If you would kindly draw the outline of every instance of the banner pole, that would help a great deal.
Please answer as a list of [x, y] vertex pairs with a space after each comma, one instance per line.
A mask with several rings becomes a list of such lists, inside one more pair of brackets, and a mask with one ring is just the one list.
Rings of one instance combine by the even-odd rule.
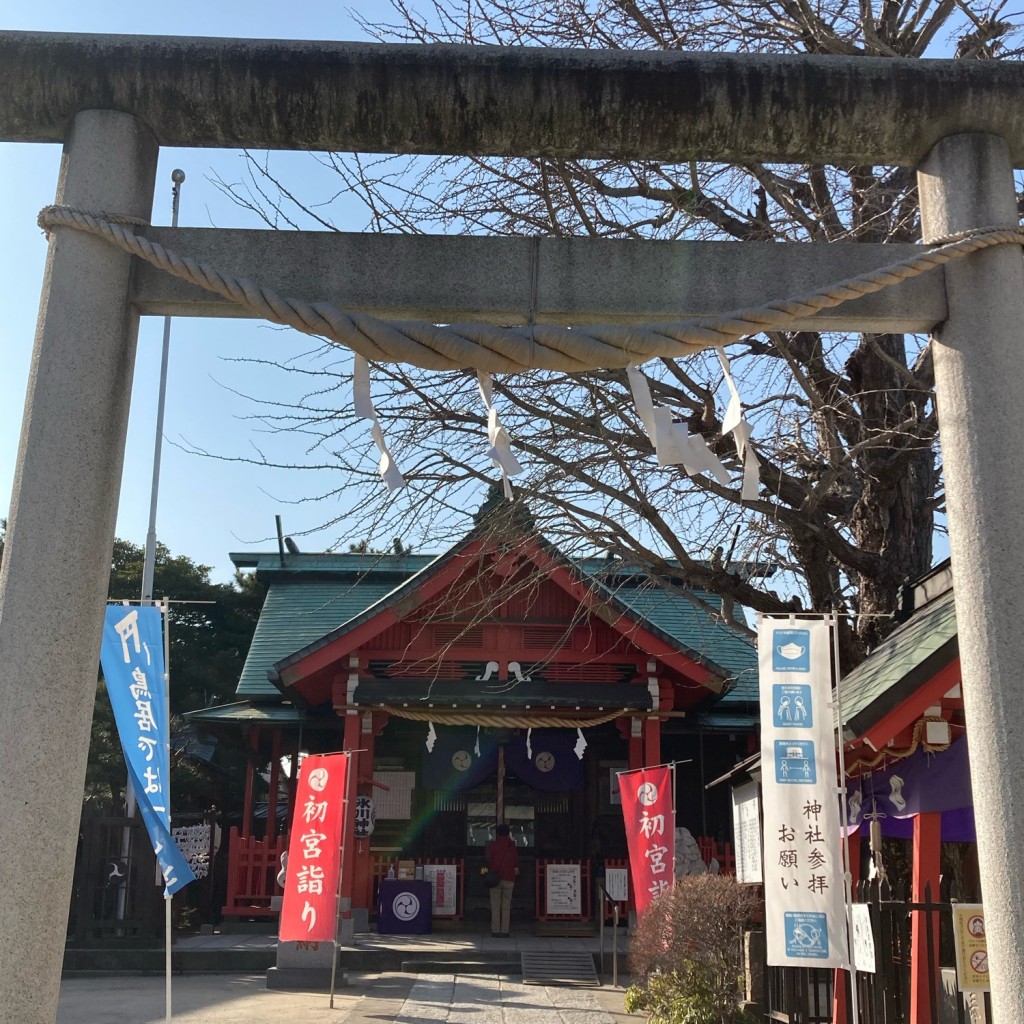
[[860, 1024], [856, 971], [854, 959], [854, 938], [852, 872], [850, 848], [847, 787], [848, 782], [844, 754], [844, 724], [840, 688], [841, 672], [837, 617], [833, 615], [829, 617], [832, 637], [835, 685], [834, 694], [835, 716], [838, 742], [837, 746], [840, 772], [840, 796], [842, 845], [847, 924], [848, 966], [850, 985], [852, 1024]]
[[[341, 895], [343, 891], [342, 881], [345, 869], [346, 852], [343, 847], [340, 861], [336, 891], [336, 914], [334, 934], [329, 1007], [333, 1009], [336, 986], [336, 977], [339, 948], [338, 938], [341, 920]], [[348, 815], [351, 805], [351, 792], [355, 774], [352, 769], [353, 761], [351, 752], [346, 752], [346, 782], [342, 814], [342, 843], [345, 843], [348, 832]]]

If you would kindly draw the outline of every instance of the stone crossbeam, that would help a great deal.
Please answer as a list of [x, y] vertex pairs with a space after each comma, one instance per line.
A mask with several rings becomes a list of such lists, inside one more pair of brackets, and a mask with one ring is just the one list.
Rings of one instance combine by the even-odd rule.
[[161, 145], [402, 153], [615, 158], [625, 159], [917, 164], [938, 140], [960, 131], [990, 132], [1005, 138], [1013, 164], [1024, 167], [1024, 64], [1007, 61], [948, 61], [824, 56], [622, 52], [489, 47], [88, 35], [0, 31], [0, 141], [60, 142], [74, 114], [85, 109], [119, 110], [148, 123]]
[[[180, 228], [153, 228], [146, 235], [167, 248], [273, 289], [285, 297], [330, 301], [343, 308], [388, 320], [475, 321], [504, 325], [527, 323], [532, 308], [536, 322], [562, 325], [663, 322], [722, 313], [774, 299], [794, 296], [915, 254], [921, 247], [849, 243], [803, 244], [499, 238]], [[942, 274], [934, 272], [808, 318], [795, 327], [804, 330], [925, 332], [947, 317]], [[132, 288], [133, 305], [144, 315], [251, 317], [245, 309], [138, 260]]]

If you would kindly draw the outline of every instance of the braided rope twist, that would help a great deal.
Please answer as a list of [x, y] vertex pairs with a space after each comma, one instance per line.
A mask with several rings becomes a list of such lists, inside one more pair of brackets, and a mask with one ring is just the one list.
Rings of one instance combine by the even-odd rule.
[[732, 311], [717, 317], [692, 318], [681, 322], [635, 326], [597, 325], [567, 328], [537, 324], [504, 328], [476, 323], [459, 323], [439, 326], [425, 322], [388, 323], [368, 315], [349, 313], [329, 302], [286, 298], [246, 278], [240, 278], [176, 253], [128, 229], [139, 221], [90, 213], [66, 207], [50, 206], [40, 211], [39, 225], [48, 232], [57, 227], [68, 227], [96, 236], [172, 275], [236, 303], [261, 318], [340, 344], [375, 362], [404, 363], [435, 370], [470, 369], [491, 373], [513, 373], [531, 369], [576, 372], [598, 369], [619, 369], [655, 358], [681, 358], [711, 347], [722, 347], [749, 335], [786, 328], [827, 308], [889, 288], [983, 249], [1002, 244], [1024, 245], [1024, 232], [1018, 227], [992, 226], [966, 231], [923, 250], [919, 255], [831, 284], [808, 294]]

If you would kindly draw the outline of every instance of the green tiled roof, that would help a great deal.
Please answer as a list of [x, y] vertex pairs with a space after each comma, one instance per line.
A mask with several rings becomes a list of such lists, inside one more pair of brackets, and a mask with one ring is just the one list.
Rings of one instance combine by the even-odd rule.
[[[362, 615], [441, 555], [305, 554], [287, 555], [283, 567], [278, 554], [231, 555], [236, 565], [254, 568], [270, 586], [237, 690], [237, 696], [256, 699], [281, 696], [267, 676], [268, 669]], [[736, 681], [722, 704], [757, 703], [757, 661], [752, 641], [713, 618], [687, 597], [667, 591], [620, 566], [612, 577], [604, 559], [590, 559], [578, 563], [599, 590], [626, 606], [684, 650], [700, 656], [713, 669]], [[719, 598], [695, 591], [695, 595], [714, 606]]]
[[953, 594], [951, 590], [913, 614], [911, 618], [886, 638], [863, 663], [841, 679], [840, 688], [843, 716], [847, 723], [847, 735], [855, 736], [871, 725], [909, 695], [909, 691], [926, 681], [958, 654], [957, 631]]
[[339, 573], [336, 579], [317, 578], [272, 579], [236, 691], [239, 698], [281, 697], [281, 692], [268, 680], [267, 671], [277, 662], [342, 625], [395, 588], [396, 580], [359, 577]]
[[[713, 619], [705, 610], [683, 595], [671, 592], [648, 581], [638, 586], [625, 584], [612, 588], [616, 596], [648, 621], [678, 642], [680, 646], [699, 654], [723, 670], [734, 681], [729, 691], [718, 701], [716, 706], [758, 702], [758, 677], [756, 649], [752, 640], [717, 619]], [[693, 596], [717, 608], [721, 602], [717, 596], [694, 590]]]

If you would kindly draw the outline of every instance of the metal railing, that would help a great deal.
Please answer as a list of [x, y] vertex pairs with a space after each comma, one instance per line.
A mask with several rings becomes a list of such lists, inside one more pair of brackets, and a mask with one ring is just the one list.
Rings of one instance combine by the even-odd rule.
[[613, 987], [618, 987], [618, 955], [619, 951], [618, 930], [620, 914], [619, 909], [619, 902], [611, 898], [601, 881], [596, 881], [597, 901], [601, 907], [601, 911], [598, 915], [599, 923], [599, 950], [602, 976], [606, 974], [604, 939], [606, 913], [605, 915], [606, 904], [611, 904], [611, 909], [613, 926], [612, 949], [612, 981]]

